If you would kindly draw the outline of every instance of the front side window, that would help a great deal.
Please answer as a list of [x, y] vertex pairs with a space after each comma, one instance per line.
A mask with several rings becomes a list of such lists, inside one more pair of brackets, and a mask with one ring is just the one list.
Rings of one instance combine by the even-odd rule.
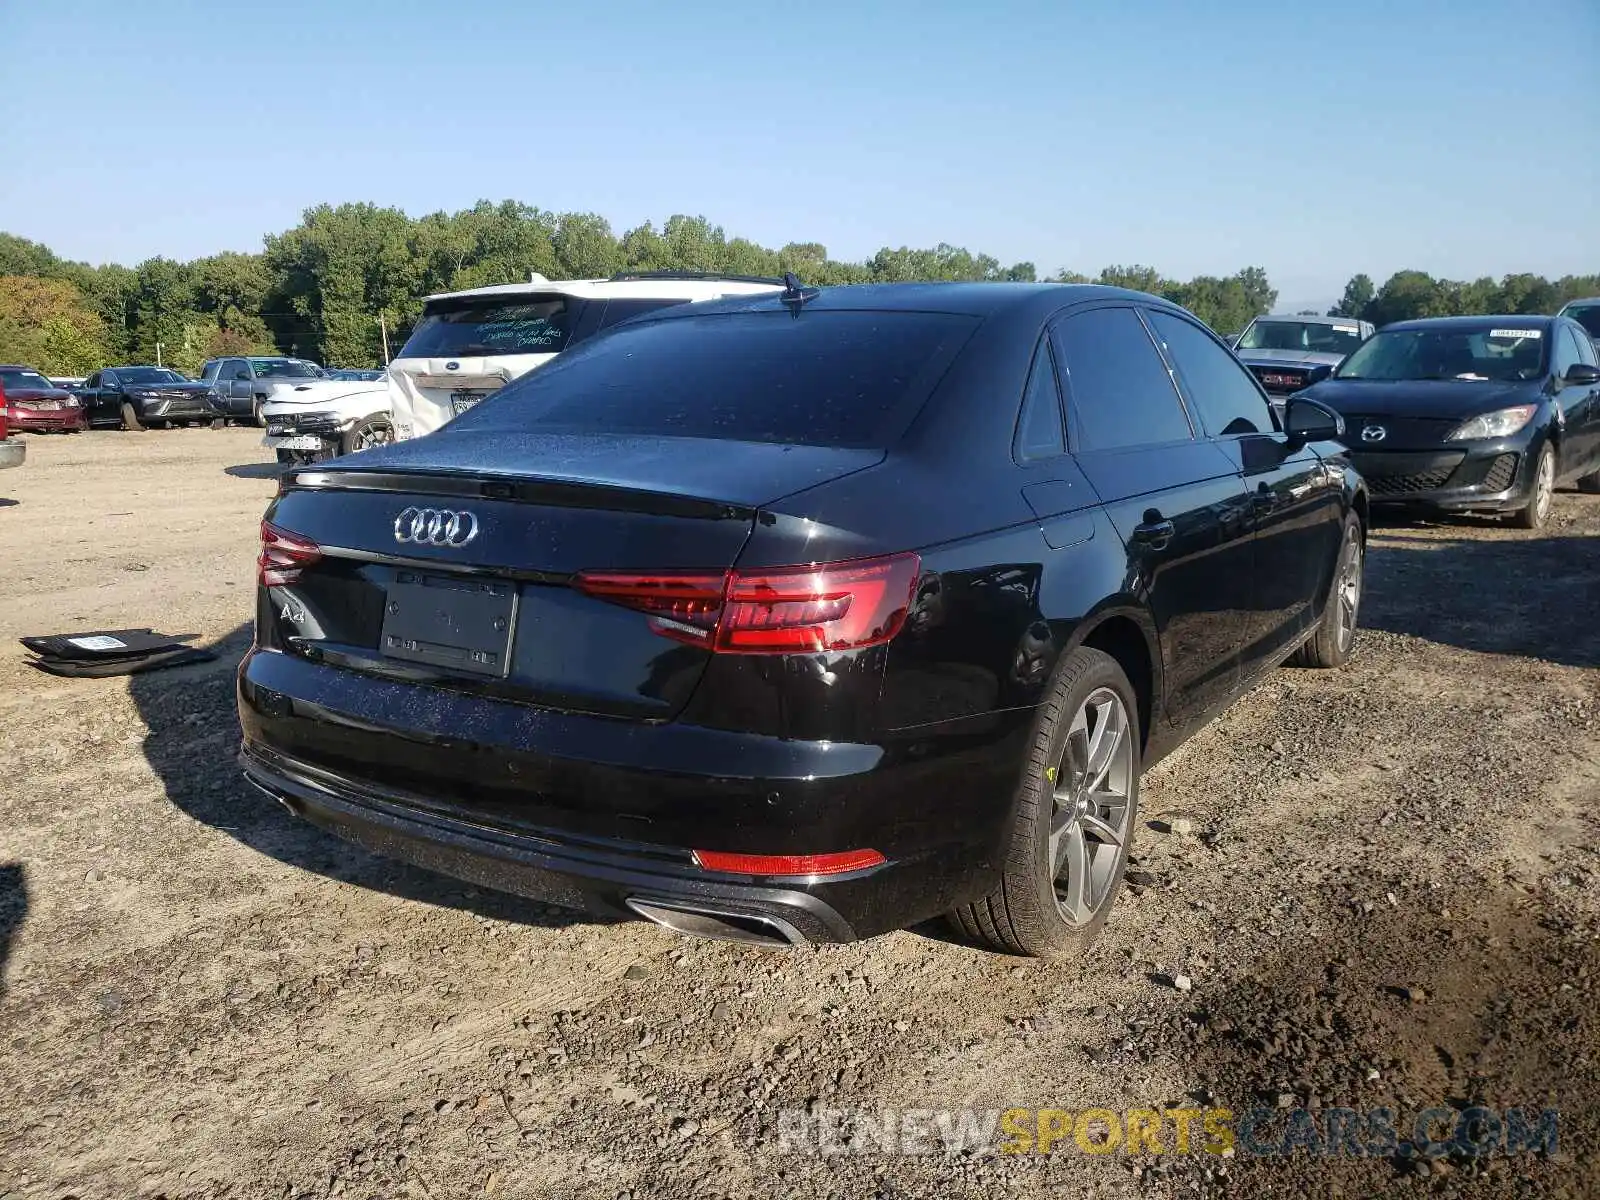
[[1383, 381], [1412, 381], [1513, 382], [1537, 379], [1545, 373], [1547, 336], [1545, 326], [1502, 318], [1500, 322], [1466, 323], [1380, 331], [1353, 353], [1335, 372], [1335, 378]]
[[1180, 377], [1187, 397], [1206, 430], [1214, 437], [1271, 432], [1274, 427], [1268, 404], [1249, 372], [1198, 327], [1170, 313], [1149, 312], [1150, 321]]
[[219, 363], [214, 360], [205, 363], [202, 370], [200, 377], [202, 381], [211, 381], [217, 377], [219, 369]]
[[397, 357], [410, 358], [475, 357], [523, 354], [544, 354], [560, 352], [567, 345], [576, 308], [565, 296], [543, 297], [451, 298], [430, 303]]
[[1556, 326], [1556, 338], [1553, 350], [1552, 372], [1558, 379], [1563, 378], [1569, 368], [1581, 361], [1577, 347], [1576, 340], [1565, 326]]
[[1192, 430], [1170, 376], [1141, 320], [1131, 308], [1108, 308], [1079, 313], [1058, 324], [1053, 335], [1061, 357], [1058, 363], [1076, 425], [1076, 446], [1091, 451], [1192, 440]]
[[1022, 461], [1057, 457], [1065, 453], [1064, 427], [1058, 386], [1048, 342], [1042, 342], [1036, 352], [1024, 396], [1017, 434], [1017, 455]]

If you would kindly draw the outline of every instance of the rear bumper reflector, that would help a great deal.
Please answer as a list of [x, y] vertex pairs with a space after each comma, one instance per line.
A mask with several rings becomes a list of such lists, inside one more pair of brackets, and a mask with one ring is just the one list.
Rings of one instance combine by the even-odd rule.
[[886, 860], [883, 854], [870, 848], [813, 855], [763, 855], [697, 850], [692, 853], [698, 866], [710, 871], [758, 876], [823, 876], [840, 874], [882, 865]]

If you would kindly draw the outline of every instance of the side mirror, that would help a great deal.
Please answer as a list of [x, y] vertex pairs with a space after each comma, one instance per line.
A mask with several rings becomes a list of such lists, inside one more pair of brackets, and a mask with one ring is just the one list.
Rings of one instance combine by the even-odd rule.
[[233, 374], [233, 379], [240, 381], [248, 381], [252, 378], [248, 369], [239, 369]]
[[1593, 385], [1600, 382], [1600, 368], [1588, 364], [1578, 363], [1569, 367], [1563, 378], [1564, 383], [1570, 386]]
[[1345, 433], [1345, 424], [1342, 416], [1332, 409], [1312, 398], [1301, 396], [1290, 396], [1285, 402], [1283, 417], [1286, 432], [1291, 440], [1300, 443], [1341, 439]]

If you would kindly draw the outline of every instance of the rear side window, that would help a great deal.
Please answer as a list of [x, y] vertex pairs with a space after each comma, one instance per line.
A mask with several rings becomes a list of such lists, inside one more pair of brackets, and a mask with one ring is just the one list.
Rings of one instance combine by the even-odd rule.
[[1191, 440], [1192, 431], [1170, 376], [1142, 322], [1131, 308], [1096, 309], [1069, 317], [1055, 328], [1054, 335], [1060, 353], [1060, 368], [1076, 424], [1078, 448], [1090, 451]]
[[426, 306], [423, 315], [398, 356], [405, 358], [471, 357], [523, 354], [559, 353], [568, 343], [574, 306], [564, 297], [519, 297], [463, 298], [435, 302]]
[[1149, 312], [1149, 320], [1180, 377], [1187, 397], [1208, 433], [1220, 437], [1271, 432], [1274, 427], [1267, 402], [1248, 371], [1198, 327], [1169, 313]]
[[1055, 457], [1065, 453], [1064, 428], [1058, 386], [1049, 345], [1046, 341], [1039, 346], [1029, 376], [1018, 426], [1016, 449], [1018, 460], [1033, 460]]
[[514, 382], [450, 423], [448, 430], [603, 432], [848, 447], [885, 447], [900, 436], [978, 322], [975, 318], [954, 314], [812, 310], [793, 317], [786, 311], [752, 312], [644, 322], [589, 341]]
[[621, 322], [660, 309], [686, 302], [675, 298], [670, 299], [613, 299], [606, 303], [604, 315], [599, 327], [602, 331]]

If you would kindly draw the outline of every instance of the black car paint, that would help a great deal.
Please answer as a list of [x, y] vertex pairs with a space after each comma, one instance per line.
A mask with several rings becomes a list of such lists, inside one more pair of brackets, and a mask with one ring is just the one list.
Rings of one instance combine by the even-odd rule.
[[205, 382], [190, 381], [143, 384], [124, 381], [116, 374], [121, 368], [107, 368], [90, 376], [82, 387], [71, 389], [85, 407], [87, 420], [91, 426], [120, 426], [123, 421], [122, 404], [130, 402], [140, 423], [209, 421], [219, 414], [210, 386]]
[[[1182, 312], [1148, 296], [1095, 287], [949, 286], [825, 290], [817, 304], [971, 312], [984, 320], [902, 438], [884, 452], [724, 441], [704, 450], [619, 437], [483, 438], [450, 429], [292, 476], [266, 516], [342, 556], [299, 586], [259, 591], [256, 644], [238, 674], [246, 771], [297, 811], [373, 848], [528, 895], [616, 910], [627, 896], [712, 901], [737, 911], [776, 914], [810, 939], [843, 940], [906, 925], [987, 891], [1007, 850], [1024, 747], [1057, 657], [1086, 642], [1119, 656], [1140, 691], [1145, 764], [1154, 763], [1305, 640], [1322, 612], [1346, 513], [1366, 513], [1362, 482], [1337, 444], [1299, 445], [1277, 431], [1017, 463], [1010, 446], [1030, 363], [1051, 322], [1099, 305]], [[891, 642], [864, 650], [775, 657], [713, 654], [649, 634], [635, 612], [592, 605], [566, 585], [574, 571], [597, 566], [745, 569], [851, 559], [915, 549], [922, 567], [904, 629]], [[536, 688], [515, 661], [502, 681], [383, 660], [370, 636], [387, 584], [407, 568], [517, 578], [537, 639], [512, 654], [541, 656]], [[714, 876], [692, 865], [690, 847], [779, 855], [874, 847], [889, 862], [848, 876], [809, 881]], [[465, 551], [385, 545], [396, 512], [409, 503], [471, 508], [481, 521], [478, 545]], [[341, 626], [370, 632], [362, 645], [322, 635]]]
[[[1346, 441], [1354, 464], [1367, 480], [1375, 504], [1445, 511], [1511, 511], [1528, 505], [1539, 452], [1547, 442], [1556, 448], [1558, 484], [1600, 470], [1600, 383], [1573, 384], [1557, 373], [1558, 354], [1547, 354], [1542, 375], [1526, 381], [1376, 380], [1329, 378], [1299, 393], [1336, 409], [1347, 421]], [[1534, 417], [1517, 433], [1499, 439], [1451, 440], [1449, 435], [1473, 417], [1524, 404], [1536, 405]], [[1587, 341], [1583, 327], [1561, 318], [1512, 316], [1491, 319], [1507, 326], [1537, 328], [1554, 341], [1566, 325]], [[1384, 330], [1450, 328], [1452, 324], [1483, 324], [1491, 318], [1437, 318], [1395, 323]]]

